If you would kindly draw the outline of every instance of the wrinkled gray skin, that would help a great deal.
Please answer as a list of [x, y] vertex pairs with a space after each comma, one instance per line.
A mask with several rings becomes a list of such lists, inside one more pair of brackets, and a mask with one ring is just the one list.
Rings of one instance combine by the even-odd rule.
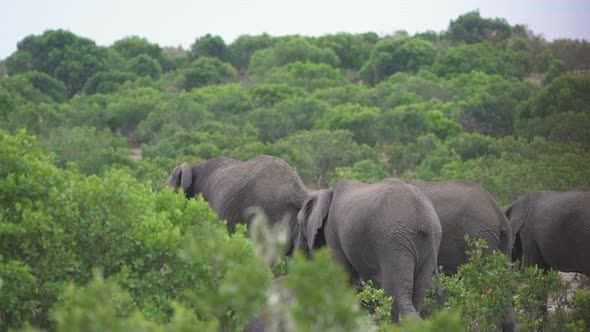
[[[439, 218], [442, 229], [442, 236], [438, 256], [438, 264], [443, 266], [443, 272], [448, 275], [456, 273], [460, 265], [467, 263], [468, 259], [466, 252], [468, 248], [464, 238], [466, 233], [472, 238], [485, 239], [488, 246], [484, 253], [489, 254], [495, 249], [509, 256], [512, 249], [512, 231], [509, 223], [504, 213], [489, 192], [477, 184], [464, 180], [455, 180], [440, 182], [412, 181], [404, 180], [404, 182], [414, 185], [429, 198]], [[513, 307], [508, 307], [506, 314], [506, 318], [502, 325], [502, 331], [513, 331], [515, 327], [515, 313]]]
[[454, 180], [441, 182], [403, 181], [415, 186], [430, 199], [440, 221], [442, 229], [442, 235], [438, 258], [438, 264], [443, 266], [444, 274], [455, 274], [460, 265], [467, 263], [468, 257], [466, 253], [468, 249], [464, 237], [467, 233], [471, 238], [485, 239], [488, 246], [485, 253], [490, 253], [494, 250], [498, 250], [510, 256], [512, 248], [512, 230], [504, 213], [489, 192], [477, 184], [463, 180]]
[[590, 277], [590, 218], [590, 191], [583, 188], [566, 192], [544, 191], [533, 191], [513, 203], [506, 212], [514, 234], [514, 248], [512, 254], [513, 260], [520, 260], [524, 267], [535, 265], [547, 271], [551, 268], [565, 272], [576, 272], [584, 274]]
[[[339, 181], [332, 190], [322, 190], [307, 199], [298, 216], [300, 231], [296, 246], [308, 252], [323, 245], [327, 245], [335, 258], [350, 273], [352, 282], [371, 279], [379, 282], [388, 296], [393, 296], [392, 319], [397, 322], [400, 314], [420, 320], [419, 313], [437, 262], [437, 255], [441, 237], [441, 228], [439, 220], [430, 202], [417, 188], [394, 179], [387, 179], [374, 184], [367, 184], [355, 181]], [[441, 296], [439, 280], [439, 296]]]
[[271, 226], [281, 221], [285, 216], [289, 216], [290, 233], [295, 236], [298, 232], [296, 216], [308, 195], [301, 180], [291, 167], [284, 161], [277, 157], [262, 155], [247, 161], [243, 161], [220, 157], [214, 158], [198, 165], [190, 165], [186, 162], [175, 168], [166, 183], [175, 189], [182, 188], [187, 198], [195, 197], [199, 192], [218, 215], [220, 220], [227, 220], [227, 229], [232, 234], [235, 230], [236, 224], [249, 224], [252, 214], [251, 207], [259, 207], [268, 217]]

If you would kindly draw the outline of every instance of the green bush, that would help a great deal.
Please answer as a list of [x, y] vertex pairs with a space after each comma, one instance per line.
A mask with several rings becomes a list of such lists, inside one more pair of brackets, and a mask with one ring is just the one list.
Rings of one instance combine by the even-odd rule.
[[388, 325], [391, 321], [391, 313], [393, 298], [390, 296], [385, 295], [385, 292], [382, 288], [374, 287], [372, 282], [370, 280], [362, 283], [362, 290], [357, 295], [358, 300], [360, 301], [362, 306], [368, 309], [372, 320], [383, 325]]
[[384, 163], [380, 162], [375, 162], [369, 159], [366, 159], [355, 163], [352, 167], [337, 167], [328, 173], [328, 177], [330, 178], [330, 186], [333, 186], [337, 182], [341, 180], [355, 180], [367, 183], [374, 183], [390, 176]]
[[447, 296], [450, 307], [461, 312], [463, 321], [470, 330], [485, 331], [495, 331], [500, 328], [507, 315], [507, 309], [512, 303], [517, 288], [514, 280], [515, 274], [509, 257], [498, 251], [488, 255], [484, 255], [484, 251], [487, 245], [483, 239], [475, 240], [466, 236], [466, 242], [472, 249], [468, 251], [469, 263], [460, 266], [452, 287], [461, 287], [464, 291], [458, 296]]
[[534, 330], [538, 331], [546, 328], [550, 319], [545, 311], [547, 300], [549, 295], [558, 294], [564, 291], [564, 285], [558, 273], [555, 271], [545, 274], [542, 269], [535, 267], [527, 267], [522, 272], [522, 279], [515, 302], [515, 308], [518, 314], [520, 329], [524, 331]]
[[294, 295], [296, 304], [289, 309], [289, 315], [293, 319], [294, 331], [358, 331], [362, 323], [362, 315], [353, 290], [348, 283], [348, 277], [341, 266], [332, 260], [330, 252], [325, 248], [314, 253], [313, 260], [309, 261], [298, 251], [289, 267], [289, 274], [285, 282], [285, 288]]
[[576, 289], [570, 303], [572, 310], [572, 321], [583, 321], [584, 325], [586, 329], [590, 329], [590, 295], [588, 292], [581, 289]]
[[121, 165], [133, 166], [134, 162], [129, 158], [130, 152], [126, 140], [119, 135], [113, 134], [109, 129], [98, 130], [94, 127], [60, 127], [50, 131], [48, 135], [45, 139], [41, 140], [40, 144], [45, 151], [55, 153], [57, 157], [55, 165], [65, 169], [69, 163], [74, 162], [82, 173], [89, 175], [94, 174], [98, 174], [114, 165]]
[[[0, 141], [0, 195], [2, 199], [0, 207], [0, 276], [3, 280], [2, 297], [6, 294], [8, 300], [0, 302], [1, 329], [20, 328], [27, 322], [43, 329], [55, 329], [48, 313], [71, 281], [83, 287], [92, 280], [92, 268], [100, 267], [105, 280], [116, 284], [131, 296], [128, 305], [115, 310], [118, 317], [133, 311], [139, 312], [151, 322], [164, 323], [170, 321], [175, 301], [192, 312], [199, 321], [232, 330], [245, 325], [259, 310], [265, 299], [264, 291], [272, 273], [255, 254], [243, 228], [233, 236], [228, 235], [225, 227], [202, 199], [188, 200], [170, 190], [155, 192], [118, 169], [107, 172], [102, 177], [81, 175], [75, 169], [61, 170], [51, 165], [44, 154], [36, 147], [35, 139], [22, 133], [14, 137], [1, 132]], [[107, 310], [104, 315], [113, 314]]]

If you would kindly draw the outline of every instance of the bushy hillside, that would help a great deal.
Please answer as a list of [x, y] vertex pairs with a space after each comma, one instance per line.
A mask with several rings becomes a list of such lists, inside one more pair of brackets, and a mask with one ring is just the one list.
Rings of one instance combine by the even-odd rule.
[[[503, 207], [532, 190], [561, 190], [590, 185], [590, 45], [587, 41], [561, 40], [549, 42], [521, 25], [512, 26], [503, 19], [484, 18], [472, 11], [450, 22], [447, 31], [388, 35], [342, 33], [317, 37], [295, 36], [242, 36], [228, 44], [216, 35], [199, 36], [188, 50], [166, 48], [139, 37], [128, 37], [106, 47], [66, 30], [51, 30], [24, 38], [17, 46], [17, 51], [0, 63], [0, 110], [0, 331], [30, 325], [37, 328], [67, 331], [95, 326], [95, 330], [238, 330], [260, 312], [269, 297], [271, 272], [257, 255], [242, 231], [229, 237], [203, 201], [187, 200], [163, 188], [170, 171], [183, 161], [197, 163], [219, 155], [244, 160], [264, 153], [285, 159], [309, 187], [326, 188], [341, 178], [374, 182], [387, 177], [439, 180], [463, 178], [483, 185]], [[307, 325], [322, 309], [304, 303], [281, 313], [300, 330], [322, 330], [342, 321], [339, 330], [393, 327], [371, 323], [355, 302], [355, 296], [338, 267], [324, 268], [329, 259], [319, 254], [315, 263], [296, 256], [288, 267], [296, 272], [286, 287], [306, 295], [311, 281], [330, 281], [318, 302], [334, 307], [317, 326]], [[564, 314], [553, 326], [531, 310], [538, 302], [531, 302], [520, 314], [527, 328], [585, 328], [590, 328], [589, 316]], [[485, 330], [483, 311], [465, 307], [462, 316], [444, 311], [425, 328], [460, 327]], [[466, 283], [472, 271], [465, 269], [463, 283], [449, 280], [451, 310], [481, 285]], [[559, 282], [546, 277], [539, 286], [558, 290]], [[141, 147], [142, 160], [130, 159], [131, 148]], [[577, 300], [578, 308], [590, 308], [583, 293]], [[498, 270], [503, 262], [490, 261]], [[472, 319], [475, 325], [465, 324], [465, 317]], [[304, 279], [312, 271], [317, 279]]]

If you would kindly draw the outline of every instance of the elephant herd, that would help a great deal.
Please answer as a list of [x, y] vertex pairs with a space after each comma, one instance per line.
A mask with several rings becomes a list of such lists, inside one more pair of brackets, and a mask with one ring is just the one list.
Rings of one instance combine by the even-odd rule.
[[[562, 271], [590, 274], [590, 189], [580, 188], [567, 192], [532, 192], [514, 202], [504, 213], [490, 194], [477, 184], [462, 180], [439, 182], [425, 182], [396, 179], [388, 179], [372, 184], [349, 180], [339, 181], [332, 188], [308, 195], [302, 182], [292, 168], [282, 159], [271, 156], [259, 156], [247, 161], [241, 161], [220, 157], [211, 159], [199, 165], [182, 164], [174, 169], [166, 184], [176, 189], [181, 188], [188, 199], [200, 193], [222, 220], [227, 220], [228, 232], [234, 232], [237, 223], [249, 224], [251, 207], [258, 207], [267, 215], [271, 226], [286, 219], [289, 225], [288, 255], [296, 248], [309, 254], [315, 249], [325, 246], [329, 248], [335, 260], [341, 264], [349, 274], [352, 282], [370, 279], [380, 283], [387, 295], [393, 296], [392, 316], [396, 321], [399, 316], [417, 319], [433, 272], [438, 279], [438, 265], [442, 266], [445, 274], [455, 273], [460, 265], [467, 262], [465, 236], [486, 239], [489, 251], [498, 250], [522, 262], [523, 266], [537, 265], [546, 270], [552, 268]], [[504, 330], [513, 330], [514, 321], [504, 323]], [[442, 298], [439, 281], [438, 295]]]

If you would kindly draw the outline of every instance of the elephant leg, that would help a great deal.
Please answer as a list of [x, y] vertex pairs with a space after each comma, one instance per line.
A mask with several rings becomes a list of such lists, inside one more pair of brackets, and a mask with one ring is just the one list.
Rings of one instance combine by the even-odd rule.
[[419, 269], [416, 274], [414, 282], [413, 293], [413, 304], [416, 310], [420, 312], [422, 306], [428, 290], [430, 282], [432, 278], [433, 274], [431, 267], [424, 263]]
[[503, 332], [512, 332], [515, 330], [516, 324], [516, 316], [514, 308], [512, 304], [507, 308], [506, 312], [506, 316], [503, 322], [502, 323], [501, 328]]
[[530, 239], [526, 241], [528, 239], [522, 239], [523, 244], [522, 255], [522, 266], [525, 267], [532, 266], [536, 265], [537, 266], [545, 271], [548, 271], [550, 267], [545, 261], [537, 244], [534, 240]]
[[340, 246], [337, 242], [335, 243], [331, 242], [332, 244], [328, 246], [330, 249], [333, 259], [337, 262], [342, 265], [344, 269], [349, 275], [349, 280], [350, 284], [356, 287], [355, 283], [358, 283], [361, 279], [359, 273], [354, 268], [348, 259], [346, 255]]
[[[550, 265], [545, 261], [537, 244], [535, 241], [523, 241], [522, 267], [536, 266], [541, 269], [546, 273], [550, 271]], [[545, 298], [540, 308], [541, 313], [546, 314], [547, 312], [547, 298]]]
[[404, 320], [408, 317], [416, 321], [420, 321], [420, 318], [413, 303], [414, 275], [414, 262], [405, 264], [399, 262], [396, 264], [389, 265], [381, 272], [381, 283], [386, 295], [394, 297], [393, 298], [391, 313], [391, 318], [394, 323], [399, 323], [400, 314]]

